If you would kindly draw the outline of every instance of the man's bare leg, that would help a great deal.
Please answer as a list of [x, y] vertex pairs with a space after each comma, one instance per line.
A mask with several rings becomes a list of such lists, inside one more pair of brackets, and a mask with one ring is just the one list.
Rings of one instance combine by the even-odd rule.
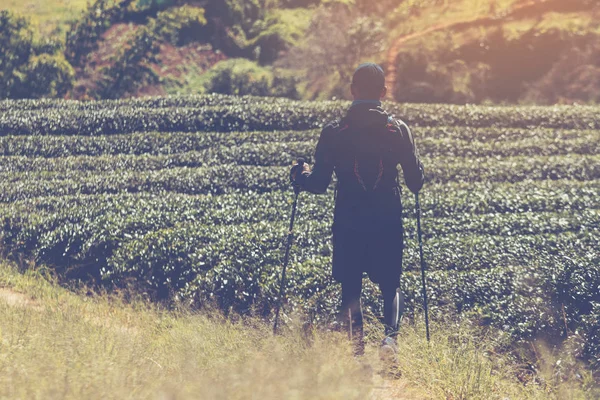
[[362, 275], [350, 276], [342, 283], [342, 297], [341, 318], [348, 330], [349, 334], [351, 333], [354, 346], [355, 354], [360, 355], [364, 354], [364, 347], [363, 316], [361, 303], [362, 279]]

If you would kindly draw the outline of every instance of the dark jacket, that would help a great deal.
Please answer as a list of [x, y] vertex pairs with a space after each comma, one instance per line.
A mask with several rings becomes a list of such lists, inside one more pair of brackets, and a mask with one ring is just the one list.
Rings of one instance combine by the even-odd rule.
[[[296, 181], [304, 190], [318, 194], [326, 193], [334, 171], [338, 179], [333, 231], [334, 235], [334, 276], [341, 281], [347, 272], [367, 272], [375, 282], [386, 278], [391, 271], [394, 277], [401, 273], [402, 243], [402, 208], [397, 165], [402, 167], [406, 184], [411, 191], [416, 193], [422, 188], [424, 181], [424, 171], [411, 132], [405, 123], [389, 116], [382, 108], [367, 104], [352, 106], [343, 120], [328, 125], [323, 129], [316, 150], [313, 171], [298, 176]], [[379, 264], [376, 271], [365, 264]]]

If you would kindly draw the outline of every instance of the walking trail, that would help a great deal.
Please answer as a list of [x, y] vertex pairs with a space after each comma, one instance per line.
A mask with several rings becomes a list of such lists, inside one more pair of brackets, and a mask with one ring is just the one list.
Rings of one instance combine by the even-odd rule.
[[6, 302], [9, 306], [20, 307], [29, 307], [37, 309], [39, 308], [39, 305], [30, 298], [24, 294], [20, 293], [8, 288], [0, 287], [0, 301]]

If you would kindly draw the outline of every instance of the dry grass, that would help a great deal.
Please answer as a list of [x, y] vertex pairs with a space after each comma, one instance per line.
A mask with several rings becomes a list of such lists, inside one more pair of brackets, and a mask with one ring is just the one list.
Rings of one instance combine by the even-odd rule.
[[[0, 340], [0, 398], [23, 399], [36, 398], [95, 399], [99, 398], [172, 399], [503, 399], [551, 399], [549, 392], [534, 386], [526, 387], [514, 379], [511, 366], [495, 364], [486, 352], [493, 342], [475, 340], [471, 329], [463, 324], [448, 327], [435, 326], [432, 345], [425, 344], [420, 324], [407, 326], [400, 337], [400, 366], [403, 376], [398, 380], [382, 379], [376, 372], [381, 368], [374, 345], [370, 347], [367, 356], [359, 362], [353, 358], [347, 341], [342, 334], [314, 332], [308, 340], [299, 327], [292, 327], [283, 335], [273, 337], [270, 326], [260, 321], [240, 318], [236, 322], [214, 315], [167, 311], [139, 302], [127, 304], [116, 298], [72, 293], [48, 281], [38, 272], [19, 273], [11, 266], [0, 263]], [[374, 336], [379, 328], [374, 324], [370, 330]]]

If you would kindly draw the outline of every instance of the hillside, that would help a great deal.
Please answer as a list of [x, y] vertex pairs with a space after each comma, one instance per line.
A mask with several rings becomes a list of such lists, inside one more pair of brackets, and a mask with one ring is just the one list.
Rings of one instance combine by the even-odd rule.
[[[600, 30], [599, 8], [591, 2], [540, 1], [515, 1], [510, 5], [490, 7], [487, 13], [475, 13], [471, 16], [455, 16], [459, 10], [450, 6], [439, 11], [451, 17], [441, 19], [443, 23], [415, 32], [405, 31], [388, 51], [389, 80], [394, 82], [394, 96], [399, 101], [453, 102], [457, 103], [490, 101], [494, 102], [567, 103], [572, 101], [595, 102], [597, 98], [594, 92], [600, 76], [594, 60], [598, 51], [595, 46]], [[434, 19], [433, 14], [425, 19]]]
[[[70, 2], [68, 6], [55, 0], [56, 5], [9, 1], [1, 8], [32, 18], [35, 37], [54, 38], [63, 43], [69, 35], [64, 53], [74, 70], [70, 90], [38, 94], [27, 88], [21, 91], [39, 97], [56, 95], [74, 98], [114, 98], [149, 95], [213, 93], [267, 95], [312, 99], [348, 98], [347, 82], [354, 67], [361, 61], [376, 60], [387, 68], [392, 98], [399, 101], [437, 103], [594, 103], [598, 101], [600, 72], [595, 61], [600, 51], [597, 45], [600, 32], [600, 7], [592, 0], [428, 0], [416, 1], [388, 0], [375, 3], [362, 0], [352, 1], [253, 0], [242, 4], [236, 1], [103, 0], [75, 19], [81, 21], [72, 29], [67, 25], [82, 8], [82, 3]], [[1, 97], [21, 97], [23, 93]]]
[[85, 9], [89, 0], [52, 0], [48, 1], [28, 0], [3, 0], [0, 10], [8, 10], [20, 15], [25, 16], [30, 18], [36, 33], [40, 37], [63, 37], [68, 27], [69, 22], [77, 19]]

